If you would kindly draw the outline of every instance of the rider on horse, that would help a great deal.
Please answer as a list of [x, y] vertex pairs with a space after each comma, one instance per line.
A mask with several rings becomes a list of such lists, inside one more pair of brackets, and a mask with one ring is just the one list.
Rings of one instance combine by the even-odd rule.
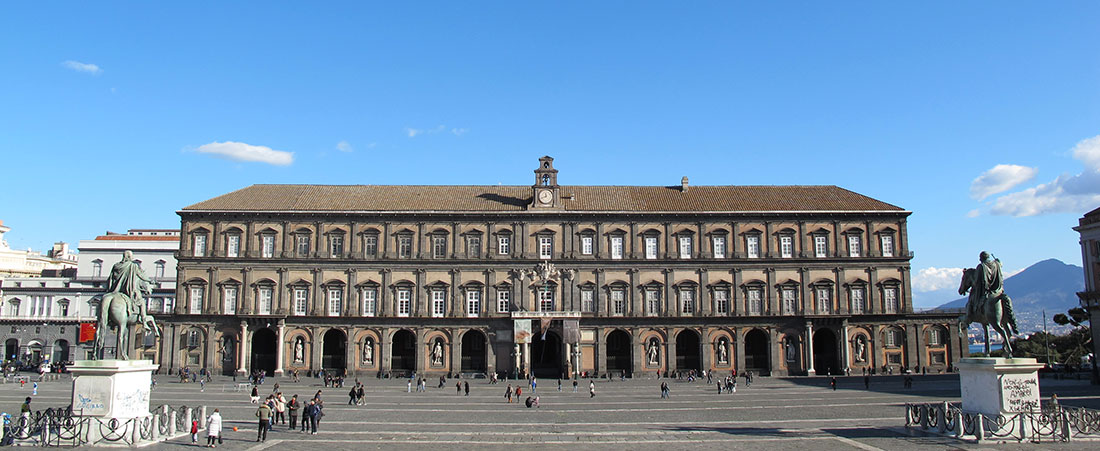
[[1000, 260], [983, 250], [980, 254], [980, 264], [975, 268], [977, 272], [973, 296], [971, 296], [967, 304], [967, 312], [970, 318], [978, 318], [981, 310], [987, 302], [997, 302], [1004, 293], [1002, 269]]
[[151, 294], [155, 282], [149, 278], [134, 260], [131, 250], [125, 250], [121, 261], [112, 267], [108, 281], [108, 292], [123, 294], [127, 301], [127, 313], [131, 316], [138, 316], [143, 322], [147, 315], [143, 294]]

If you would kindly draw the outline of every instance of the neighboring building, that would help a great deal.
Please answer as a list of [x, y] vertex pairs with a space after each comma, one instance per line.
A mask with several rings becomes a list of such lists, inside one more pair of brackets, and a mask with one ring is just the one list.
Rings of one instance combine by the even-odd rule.
[[[100, 297], [106, 289], [106, 282], [112, 265], [120, 261], [124, 250], [131, 250], [147, 274], [158, 282], [158, 286], [148, 300], [148, 309], [152, 314], [172, 310], [175, 297], [175, 253], [179, 247], [179, 230], [132, 229], [125, 234], [109, 232], [92, 240], [80, 240], [79, 253], [73, 264], [74, 270], [62, 277], [28, 277], [6, 278], [0, 282], [0, 331], [7, 332], [4, 345], [4, 359], [16, 359], [36, 364], [46, 360], [56, 362], [89, 358], [92, 344], [79, 342], [79, 325], [83, 322], [96, 322]], [[138, 332], [132, 342], [139, 351], [134, 351], [132, 355], [157, 361], [156, 341], [143, 335], [138, 327]], [[107, 344], [113, 346], [111, 339]]]
[[254, 185], [182, 209], [177, 301], [161, 359], [169, 368], [204, 367], [227, 374], [261, 369], [270, 372], [333, 370], [368, 375], [534, 372], [549, 377], [580, 373], [645, 375], [682, 370], [750, 371], [765, 375], [833, 374], [874, 369], [946, 371], [967, 352], [954, 314], [912, 312], [907, 210], [834, 186], [689, 186], [686, 176], [678, 186], [560, 186], [551, 157], [542, 157], [532, 186], [404, 186]]
[[1100, 207], [1085, 214], [1079, 221], [1079, 226], [1072, 228], [1079, 233], [1085, 284], [1085, 291], [1077, 293], [1082, 307], [1089, 313], [1093, 348], [1092, 353], [1094, 357], [1092, 368], [1092, 384], [1100, 384], [1100, 370], [1097, 366], [1095, 359], [1097, 352], [1097, 343], [1100, 339], [1100, 313]]
[[52, 249], [45, 255], [29, 250], [23, 251], [11, 249], [3, 235], [11, 230], [0, 221], [0, 278], [9, 277], [37, 277], [42, 276], [44, 272], [48, 273], [59, 273], [64, 270], [76, 268], [76, 256], [70, 253], [67, 243], [61, 242], [55, 243]]

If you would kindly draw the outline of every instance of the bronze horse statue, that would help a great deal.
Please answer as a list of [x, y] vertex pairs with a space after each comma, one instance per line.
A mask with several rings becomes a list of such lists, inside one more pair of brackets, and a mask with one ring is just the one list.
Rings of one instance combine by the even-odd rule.
[[966, 311], [959, 319], [960, 332], [964, 334], [966, 330], [972, 322], [982, 323], [985, 341], [985, 351], [988, 356], [990, 352], [989, 345], [989, 325], [1003, 338], [1003, 349], [1006, 356], [1012, 357], [1011, 335], [1018, 333], [1018, 326], [1012, 308], [1011, 299], [1005, 294], [989, 299], [976, 299], [978, 290], [973, 289], [978, 286], [978, 271], [973, 268], [968, 268], [963, 271], [958, 293], [962, 295], [970, 293]]
[[132, 300], [124, 294], [116, 292], [109, 292], [101, 296], [101, 303], [95, 337], [94, 352], [97, 358], [102, 358], [103, 346], [108, 328], [116, 334], [115, 359], [128, 360], [128, 344], [131, 331], [130, 325], [141, 324], [146, 333], [154, 333], [156, 337], [160, 337], [160, 330], [152, 316], [143, 313], [144, 309], [131, 308]]

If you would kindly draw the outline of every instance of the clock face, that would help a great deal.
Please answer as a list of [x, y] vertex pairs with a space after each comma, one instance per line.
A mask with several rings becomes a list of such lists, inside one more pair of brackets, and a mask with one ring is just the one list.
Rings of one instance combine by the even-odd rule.
[[550, 203], [553, 199], [553, 193], [549, 190], [541, 190], [538, 194], [538, 198], [541, 203], [546, 204]]

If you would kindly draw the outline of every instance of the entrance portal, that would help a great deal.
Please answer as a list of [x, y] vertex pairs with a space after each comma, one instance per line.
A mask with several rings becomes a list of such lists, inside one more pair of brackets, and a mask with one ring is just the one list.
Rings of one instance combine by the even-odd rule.
[[631, 355], [631, 336], [622, 330], [616, 330], [608, 334], [606, 346], [607, 354], [606, 360], [608, 372], [626, 374], [630, 371], [632, 362]]
[[478, 331], [471, 330], [466, 332], [462, 337], [461, 359], [460, 372], [484, 373], [487, 371], [486, 358], [486, 352], [487, 348], [485, 335]]
[[694, 330], [682, 330], [676, 337], [676, 369], [681, 371], [696, 370], [697, 372], [701, 370], [700, 345], [700, 337]]
[[250, 370], [254, 371], [259, 370], [266, 371], [268, 375], [273, 375], [277, 365], [276, 359], [277, 347], [277, 338], [275, 332], [268, 328], [259, 329], [253, 334], [251, 346], [251, 365]]
[[416, 340], [415, 336], [411, 331], [405, 330], [400, 330], [393, 335], [391, 347], [391, 363], [390, 368], [392, 371], [405, 372], [411, 372], [415, 370], [416, 348]]
[[70, 360], [69, 345], [68, 340], [57, 340], [54, 345], [53, 350], [51, 362], [56, 363], [66, 362]]
[[543, 338], [542, 334], [533, 334], [531, 348], [531, 371], [534, 376], [542, 378], [561, 378], [564, 372], [563, 345], [560, 337], [555, 331], [548, 331]]
[[3, 359], [8, 360], [14, 360], [18, 358], [18, 353], [19, 345], [17, 339], [12, 338], [5, 341], [5, 351]]
[[748, 332], [745, 336], [745, 360], [746, 370], [752, 371], [760, 375], [770, 375], [769, 348], [769, 339], [767, 333], [759, 329], [755, 329]]
[[840, 374], [840, 368], [838, 362], [836, 335], [830, 329], [819, 329], [813, 334], [813, 340], [814, 366], [817, 374], [828, 375], [836, 375]]
[[322, 356], [322, 369], [327, 370], [334, 370], [336, 375], [343, 375], [346, 368], [346, 356], [347, 342], [345, 334], [341, 331], [337, 329], [331, 329], [323, 335]]

